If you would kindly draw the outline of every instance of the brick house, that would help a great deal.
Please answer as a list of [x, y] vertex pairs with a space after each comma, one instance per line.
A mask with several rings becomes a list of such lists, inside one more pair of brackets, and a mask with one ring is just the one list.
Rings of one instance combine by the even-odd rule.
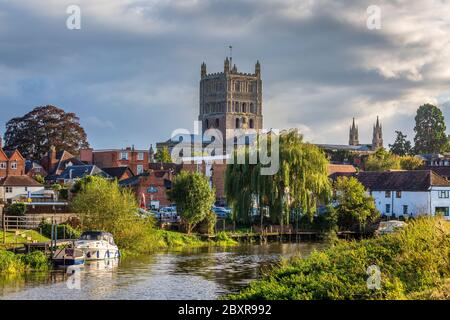
[[18, 150], [10, 151], [5, 151], [0, 147], [0, 178], [4, 178], [10, 176], [19, 176], [25, 174], [25, 160]]
[[100, 169], [106, 168], [129, 167], [134, 175], [140, 175], [149, 169], [149, 164], [151, 157], [151, 148], [148, 150], [138, 150], [133, 147], [128, 147], [124, 149], [115, 149], [101, 150], [85, 149], [80, 151], [80, 160], [86, 163], [97, 165]]
[[144, 194], [146, 201], [146, 207], [156, 209], [170, 205], [170, 202], [167, 196], [167, 190], [170, 190], [174, 173], [173, 170], [149, 170], [146, 172], [141, 174], [119, 182], [120, 186], [130, 188], [135, 194], [139, 201]]
[[55, 180], [55, 178], [63, 173], [68, 167], [78, 165], [83, 165], [85, 164], [76, 157], [70, 153], [64, 150], [56, 152], [56, 148], [52, 146], [49, 151], [47, 156], [40, 160], [40, 164], [48, 175], [47, 174], [46, 180]]
[[111, 177], [120, 181], [128, 179], [134, 176], [134, 175], [130, 168], [128, 167], [113, 167], [111, 168], [103, 168], [102, 170], [108, 174]]

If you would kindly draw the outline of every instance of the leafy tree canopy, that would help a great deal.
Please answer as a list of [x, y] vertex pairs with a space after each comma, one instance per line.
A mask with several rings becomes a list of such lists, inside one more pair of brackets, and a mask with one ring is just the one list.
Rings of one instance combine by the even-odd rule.
[[400, 131], [395, 131], [397, 136], [396, 135], [396, 139], [393, 144], [389, 144], [390, 152], [397, 155], [401, 156], [410, 155], [412, 151], [411, 142], [407, 140], [406, 139], [407, 135], [405, 135]]
[[367, 159], [365, 163], [365, 171], [382, 171], [400, 169], [400, 159], [398, 156], [387, 151], [383, 148], [379, 148], [375, 153], [370, 155]]
[[355, 225], [361, 227], [366, 224], [374, 221], [379, 217], [379, 213], [376, 209], [374, 199], [366, 194], [366, 191], [363, 185], [354, 177], [338, 177], [334, 185], [335, 191], [335, 198], [337, 205], [336, 209], [338, 224], [340, 228], [348, 230], [355, 226]]
[[446, 133], [446, 126], [444, 121], [444, 117], [441, 110], [436, 106], [429, 104], [424, 104], [418, 108], [415, 120], [416, 124], [414, 129], [415, 133], [414, 141], [415, 145], [414, 149], [416, 154], [445, 153], [448, 149], [448, 139]]
[[180, 216], [188, 234], [190, 234], [196, 225], [207, 218], [209, 212], [215, 201], [215, 191], [210, 187], [208, 179], [203, 175], [197, 172], [180, 171], [182, 172], [176, 176], [173, 181], [171, 190], [168, 191], [168, 195], [170, 200], [176, 203], [177, 207], [177, 211]]
[[304, 213], [311, 221], [316, 209], [318, 201], [327, 202], [331, 194], [331, 188], [327, 170], [328, 162], [323, 151], [314, 145], [303, 142], [302, 136], [295, 130], [290, 130], [281, 133], [279, 137], [279, 170], [273, 175], [261, 175], [262, 166], [260, 161], [256, 164], [249, 164], [249, 160], [244, 164], [231, 164], [227, 166], [225, 188], [228, 201], [233, 205], [233, 217], [236, 222], [247, 224], [251, 221], [251, 209], [256, 201], [259, 205], [260, 212], [263, 207], [268, 207], [271, 221], [278, 223], [289, 223], [291, 212]]
[[168, 148], [167, 147], [163, 147], [162, 149], [157, 152], [155, 157], [157, 162], [166, 163], [171, 163], [173, 162]]
[[22, 117], [13, 118], [6, 123], [5, 144], [7, 149], [17, 149], [22, 153], [24, 157], [30, 158], [39, 159], [46, 155], [52, 145], [58, 150], [65, 150], [76, 155], [81, 148], [89, 147], [86, 134], [79, 122], [79, 118], [73, 113], [67, 113], [63, 110], [54, 106], [49, 105], [36, 108]]

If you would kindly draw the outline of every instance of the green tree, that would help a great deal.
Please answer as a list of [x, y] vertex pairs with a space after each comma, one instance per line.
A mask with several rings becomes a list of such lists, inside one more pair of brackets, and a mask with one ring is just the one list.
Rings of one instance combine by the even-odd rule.
[[402, 156], [404, 157], [400, 157], [400, 163], [401, 169], [406, 170], [416, 170], [422, 167], [423, 165], [423, 161], [421, 158], [414, 156]]
[[38, 107], [21, 117], [14, 118], [8, 121], [6, 125], [5, 140], [6, 149], [18, 149], [25, 158], [39, 159], [43, 158], [47, 153], [51, 146], [55, 146], [57, 150], [65, 150], [76, 155], [81, 148], [89, 147], [86, 134], [79, 122], [79, 118], [73, 113], [67, 113], [63, 110], [54, 106], [49, 105]]
[[407, 140], [406, 139], [407, 135], [405, 135], [400, 131], [395, 131], [397, 136], [396, 135], [396, 139], [393, 144], [389, 144], [390, 152], [399, 156], [403, 156], [410, 155], [412, 151], [411, 142]]
[[38, 174], [34, 176], [35, 181], [36, 181], [41, 184], [45, 184], [45, 180], [43, 176], [39, 174]]
[[206, 218], [211, 210], [215, 200], [215, 191], [210, 187], [208, 179], [203, 175], [197, 172], [181, 171], [174, 179], [172, 183], [172, 188], [168, 192], [169, 199], [177, 204], [177, 211], [179, 214], [188, 234], [191, 234], [195, 226]]
[[[296, 212], [296, 221], [300, 214], [305, 214], [311, 221], [316, 211], [317, 202], [327, 202], [331, 194], [331, 188], [327, 170], [328, 162], [322, 150], [312, 144], [304, 143], [302, 137], [297, 130], [290, 130], [281, 133], [279, 137], [279, 171], [273, 175], [261, 175], [262, 164], [249, 164], [247, 160], [245, 164], [231, 164], [227, 166], [225, 186], [227, 198], [233, 208], [233, 218], [236, 222], [247, 224], [251, 221], [251, 209], [255, 202], [260, 210], [264, 207], [268, 207], [271, 221], [282, 224], [290, 223], [291, 212]], [[268, 140], [269, 146], [272, 141]]]
[[124, 189], [120, 188], [117, 181], [110, 181], [101, 177], [90, 177], [83, 185], [73, 200], [71, 206], [72, 210], [79, 215], [83, 230], [98, 230], [110, 232], [112, 233], [118, 246], [125, 249], [129, 249], [135, 251], [143, 251], [152, 246], [153, 239], [151, 238], [153, 225], [151, 220], [143, 218], [137, 215], [139, 206], [134, 194], [128, 189]]
[[374, 199], [366, 194], [366, 191], [363, 185], [354, 177], [339, 177], [334, 184], [335, 194], [335, 200], [338, 205], [335, 209], [337, 214], [338, 226], [342, 229], [348, 230], [352, 228], [356, 225], [361, 228], [367, 224], [375, 221], [379, 217], [379, 213], [376, 209]]
[[171, 163], [173, 162], [168, 148], [167, 147], [163, 147], [162, 149], [157, 152], [155, 158], [157, 162], [166, 163]]
[[429, 104], [424, 104], [418, 108], [415, 120], [416, 124], [414, 130], [416, 134], [414, 138], [415, 145], [414, 149], [416, 154], [421, 154], [442, 153], [448, 150], [448, 139], [446, 133], [446, 126], [444, 121], [444, 117], [441, 110], [436, 106]]
[[370, 155], [367, 159], [365, 163], [365, 171], [378, 171], [395, 170], [400, 169], [400, 157], [391, 153], [387, 151], [383, 148], [379, 148], [375, 153]]

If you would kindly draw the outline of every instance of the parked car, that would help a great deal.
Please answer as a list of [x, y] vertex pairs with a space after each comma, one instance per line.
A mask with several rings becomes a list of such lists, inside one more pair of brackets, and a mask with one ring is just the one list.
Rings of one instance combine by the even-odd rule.
[[232, 211], [228, 209], [223, 207], [217, 207], [213, 206], [212, 209], [212, 211], [218, 216], [216, 217], [222, 218], [226, 218], [230, 216], [231, 212]]

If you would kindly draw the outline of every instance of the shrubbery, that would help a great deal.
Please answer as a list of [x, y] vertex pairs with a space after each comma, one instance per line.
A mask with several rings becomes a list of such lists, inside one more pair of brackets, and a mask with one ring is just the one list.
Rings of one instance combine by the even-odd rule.
[[[61, 224], [57, 226], [57, 238], [60, 239], [77, 239], [81, 236], [81, 231], [74, 228], [68, 224]], [[42, 222], [41, 222], [38, 228], [42, 231], [42, 235], [46, 236], [47, 238], [51, 238], [51, 229], [52, 225], [49, 223], [44, 221]]]
[[[226, 296], [231, 299], [358, 299], [406, 299], [423, 298], [425, 293], [431, 291], [442, 284], [443, 280], [450, 277], [450, 235], [444, 227], [445, 222], [430, 218], [422, 218], [408, 223], [407, 227], [397, 233], [366, 240], [349, 242], [341, 242], [326, 251], [313, 253], [307, 258], [294, 258], [289, 261], [284, 261], [261, 280], [252, 283], [239, 294]], [[372, 265], [377, 265], [381, 272], [381, 288], [377, 290], [370, 290], [367, 286], [367, 268]]]
[[49, 261], [46, 256], [43, 252], [37, 251], [26, 254], [15, 254], [11, 252], [3, 250], [0, 250], [0, 273], [4, 274], [21, 273], [32, 270], [39, 270], [44, 271], [50, 269], [50, 265]]

